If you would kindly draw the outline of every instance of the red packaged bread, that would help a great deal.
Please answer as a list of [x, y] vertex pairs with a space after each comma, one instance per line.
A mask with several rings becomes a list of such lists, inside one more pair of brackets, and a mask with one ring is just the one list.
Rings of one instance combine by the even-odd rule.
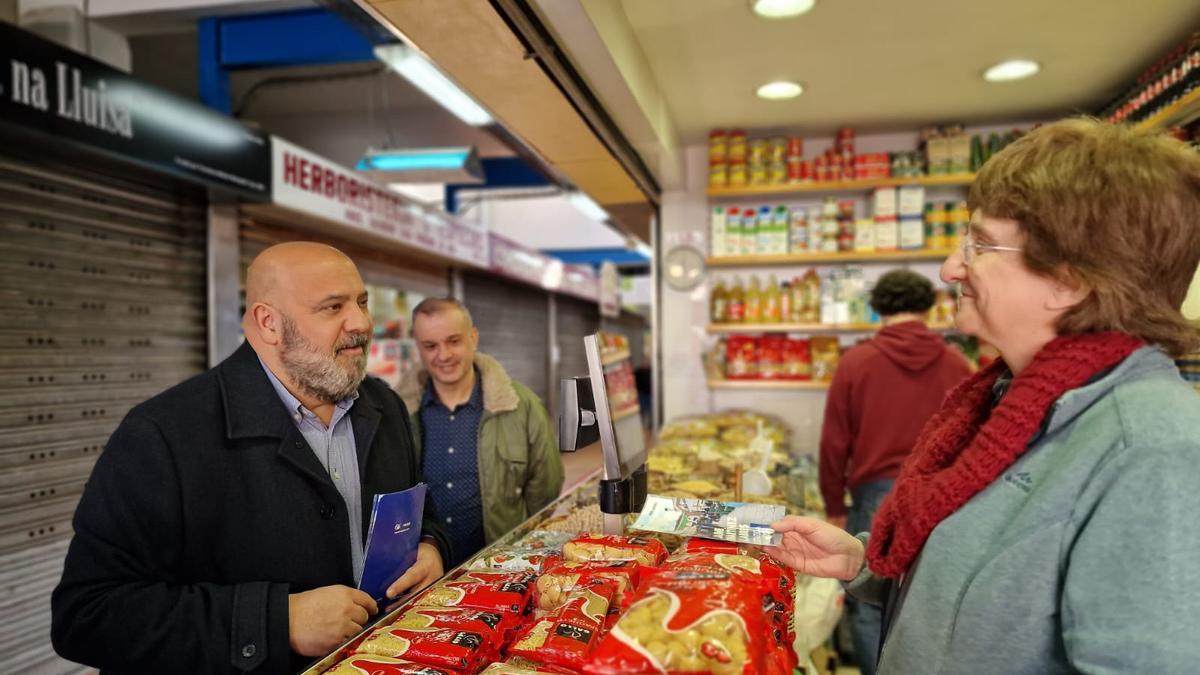
[[640, 576], [640, 564], [630, 559], [621, 561], [603, 561], [563, 562], [546, 571], [537, 580], [534, 587], [533, 605], [536, 609], [545, 611], [557, 609], [564, 603], [575, 587], [596, 578], [610, 579], [616, 583], [618, 604], [625, 594], [633, 591], [637, 586]]
[[579, 672], [600, 638], [616, 588], [616, 583], [611, 580], [597, 578], [575, 588], [563, 606], [548, 616], [539, 620], [519, 633], [509, 649], [509, 654], [572, 672]]
[[567, 561], [619, 560], [633, 559], [644, 565], [659, 566], [666, 560], [667, 552], [665, 547], [659, 540], [630, 536], [591, 534], [585, 533], [573, 539], [563, 546], [563, 558]]
[[356, 648], [356, 654], [369, 654], [404, 659], [441, 668], [474, 673], [486, 663], [496, 658], [495, 645], [487, 642], [481, 633], [448, 629], [432, 629], [416, 630], [388, 626], [373, 631]]
[[[414, 602], [414, 606], [435, 607], [461, 607], [508, 612], [519, 614], [523, 613], [529, 604], [532, 588], [528, 581], [506, 580], [488, 581], [466, 580], [456, 580], [439, 584], [423, 592]], [[531, 575], [517, 575], [532, 580]]]
[[459, 675], [460, 671], [437, 668], [413, 662], [384, 656], [355, 654], [344, 659], [322, 675]]
[[664, 571], [645, 580], [630, 607], [600, 643], [584, 666], [584, 672], [594, 675], [623, 675], [629, 673], [664, 673], [668, 675], [691, 675], [697, 673], [712, 673], [716, 675], [785, 675], [790, 672], [782, 661], [761, 606], [761, 595], [754, 586], [734, 579], [732, 574], [723, 572]]
[[464, 608], [415, 607], [406, 611], [390, 625], [394, 627], [417, 630], [432, 629], [448, 629], [477, 632], [484, 636], [486, 642], [494, 645], [494, 651], [500, 651], [510, 635], [520, 623], [520, 617], [511, 613], [491, 612], [484, 610]]

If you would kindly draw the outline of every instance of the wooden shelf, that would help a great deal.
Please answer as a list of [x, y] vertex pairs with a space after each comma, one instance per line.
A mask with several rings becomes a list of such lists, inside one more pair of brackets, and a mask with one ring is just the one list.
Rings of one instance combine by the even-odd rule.
[[630, 351], [626, 349], [610, 351], [606, 350], [601, 352], [601, 362], [604, 367], [630, 358]]
[[876, 188], [915, 185], [931, 187], [946, 186], [965, 186], [973, 182], [975, 173], [927, 176], [911, 178], [889, 177], [889, 178], [789, 184], [776, 184], [733, 187], [714, 187], [707, 190], [708, 196], [717, 198], [732, 197], [756, 197], [810, 193], [824, 193], [868, 191]]
[[[706, 327], [707, 332], [713, 334], [781, 333], [798, 333], [831, 334], [871, 332], [881, 329], [883, 325], [868, 323], [832, 325], [828, 324], [796, 323], [713, 323]], [[955, 329], [952, 324], [929, 324], [929, 328], [934, 331], [951, 331]]]
[[944, 260], [953, 253], [955, 249], [920, 249], [872, 252], [804, 253], [769, 255], [707, 257], [706, 262], [709, 267], [733, 267], [778, 265], [833, 264], [864, 262], [924, 261]]
[[791, 380], [708, 380], [708, 388], [715, 390], [798, 390], [821, 391], [829, 390], [829, 382], [822, 382]]
[[1200, 116], [1200, 88], [1197, 88], [1161, 111], [1137, 124], [1138, 128], [1168, 128], [1186, 123]]

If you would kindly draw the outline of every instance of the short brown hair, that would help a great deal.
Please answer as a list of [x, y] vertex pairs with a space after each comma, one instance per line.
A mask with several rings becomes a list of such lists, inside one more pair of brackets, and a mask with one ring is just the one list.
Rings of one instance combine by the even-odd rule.
[[1033, 271], [1055, 277], [1064, 267], [1090, 288], [1089, 296], [1060, 316], [1057, 326], [1059, 334], [1115, 330], [1134, 335], [1177, 356], [1200, 346], [1200, 331], [1183, 317], [1181, 308], [1200, 259], [1200, 153], [1159, 132], [1109, 124], [1086, 118], [1074, 118], [1042, 126], [1008, 146], [983, 166], [970, 190], [969, 205], [989, 217], [1016, 220], [1026, 236], [1022, 256]]
[[474, 326], [472, 317], [469, 311], [461, 301], [451, 297], [427, 297], [417, 304], [412, 313], [412, 321], [414, 325], [418, 314], [432, 316], [446, 311], [455, 310], [459, 311], [466, 318], [469, 328]]

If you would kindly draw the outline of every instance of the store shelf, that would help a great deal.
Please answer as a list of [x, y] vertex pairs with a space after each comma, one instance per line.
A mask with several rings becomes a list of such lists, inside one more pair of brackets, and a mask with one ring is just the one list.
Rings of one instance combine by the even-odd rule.
[[708, 389], [719, 390], [800, 390], [821, 391], [828, 390], [829, 382], [800, 381], [790, 380], [709, 380]]
[[605, 350], [601, 352], [601, 362], [604, 367], [630, 358], [630, 351], [627, 349], [621, 349], [619, 350]]
[[734, 267], [779, 265], [834, 264], [870, 262], [921, 261], [940, 261], [950, 256], [954, 249], [921, 249], [919, 250], [906, 250], [874, 252], [806, 253], [767, 255], [735, 256], [707, 257], [706, 262], [709, 267]]
[[929, 187], [948, 186], [965, 186], [974, 181], [975, 173], [929, 176], [909, 178], [894, 177], [875, 179], [789, 184], [778, 184], [720, 188], [716, 187], [707, 189], [708, 196], [713, 198], [778, 196], [811, 193], [863, 192], [882, 187], [916, 185]]
[[1168, 106], [1156, 114], [1138, 123], [1138, 128], [1169, 128], [1187, 123], [1200, 116], [1200, 88], [1197, 88], [1174, 103]]
[[[831, 334], [871, 332], [882, 328], [882, 324], [864, 323], [833, 325], [828, 324], [796, 323], [713, 323], [706, 327], [707, 333], [718, 334], [783, 333], [798, 333]], [[950, 331], [955, 329], [952, 324], [939, 324], [929, 324], [930, 329], [936, 331]]]

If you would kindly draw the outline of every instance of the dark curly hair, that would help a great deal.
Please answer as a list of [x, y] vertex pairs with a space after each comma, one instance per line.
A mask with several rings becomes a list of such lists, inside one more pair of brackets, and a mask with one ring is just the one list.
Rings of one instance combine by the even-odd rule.
[[935, 293], [932, 282], [924, 276], [907, 269], [897, 269], [884, 273], [873, 288], [870, 295], [870, 304], [881, 317], [904, 313], [926, 313], [935, 303]]

